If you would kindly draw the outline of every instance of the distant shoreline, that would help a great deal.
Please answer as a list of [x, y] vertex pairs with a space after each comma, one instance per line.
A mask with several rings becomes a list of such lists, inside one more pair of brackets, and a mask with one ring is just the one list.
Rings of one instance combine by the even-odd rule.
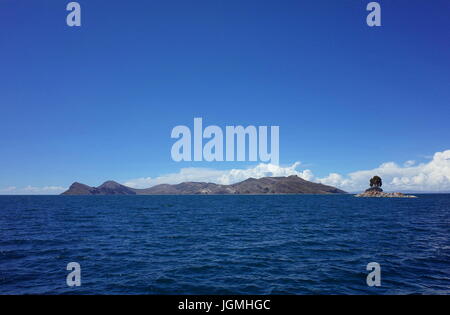
[[[27, 194], [29, 195], [21, 194], [0, 194], [0, 198], [3, 197], [51, 197], [58, 196], [56, 197], [73, 196], [89, 197], [94, 196], [102, 197], [119, 196], [128, 196], [132, 197], [141, 196], [315, 196], [340, 196], [344, 195], [349, 196], [354, 196], [359, 193], [354, 192], [349, 193], [321, 194], [294, 193], [288, 194], [181, 194], [175, 195], [163, 194], [141, 195], [135, 194], [137, 195], [72, 195], [54, 194], [50, 195], [40, 194]], [[404, 194], [425, 195], [450, 195], [450, 192], [428, 192], [418, 193], [415, 192], [411, 193], [406, 193]]]
[[97, 187], [93, 187], [76, 182], [71, 185], [71, 187], [61, 195], [278, 195], [301, 194], [345, 194], [348, 193], [335, 187], [325, 185], [304, 180], [296, 175], [285, 177], [266, 177], [257, 179], [253, 178], [249, 178], [243, 181], [229, 185], [201, 182], [184, 182], [176, 185], [164, 184], [157, 185], [146, 189], [137, 189], [125, 186], [113, 181], [108, 181]]

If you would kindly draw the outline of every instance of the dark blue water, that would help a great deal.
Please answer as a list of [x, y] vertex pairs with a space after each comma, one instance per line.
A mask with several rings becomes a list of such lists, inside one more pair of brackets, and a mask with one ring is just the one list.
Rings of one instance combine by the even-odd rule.
[[[450, 195], [420, 195], [420, 199], [361, 199], [346, 195], [326, 196], [117, 196], [80, 197], [64, 196], [0, 196], [0, 294], [282, 294], [450, 294]], [[371, 288], [366, 285], [366, 264], [377, 261], [381, 266], [382, 287]], [[78, 262], [81, 266], [82, 287], [70, 288], [66, 285], [66, 267], [69, 262]]]

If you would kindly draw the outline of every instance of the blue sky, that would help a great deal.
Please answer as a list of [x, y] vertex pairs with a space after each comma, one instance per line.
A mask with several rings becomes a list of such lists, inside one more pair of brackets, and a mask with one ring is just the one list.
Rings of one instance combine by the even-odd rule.
[[82, 8], [82, 28], [71, 28], [65, 25], [67, 0], [1, 0], [0, 8], [0, 188], [33, 186], [37, 187], [50, 186], [67, 187], [75, 180], [95, 186], [110, 178], [124, 183], [130, 179], [176, 173], [183, 168], [208, 168], [216, 170], [253, 167], [254, 163], [173, 162], [169, 153], [173, 142], [169, 134], [176, 125], [193, 125], [193, 117], [203, 117], [205, 125], [280, 125], [280, 163], [287, 166], [299, 160], [319, 178], [331, 173], [346, 174], [361, 170], [374, 169], [383, 163], [391, 161], [401, 164], [408, 160], [430, 164], [430, 156], [449, 149], [450, 122], [450, 2], [446, 0], [424, 1], [379, 1], [382, 8], [382, 28], [370, 28], [366, 24], [366, 0], [318, 1], [255, 0], [131, 1], [79, 1]]

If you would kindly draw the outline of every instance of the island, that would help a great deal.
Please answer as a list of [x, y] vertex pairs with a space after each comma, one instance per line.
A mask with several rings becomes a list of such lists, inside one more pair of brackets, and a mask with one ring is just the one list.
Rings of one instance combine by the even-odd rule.
[[384, 192], [382, 188], [381, 189], [382, 184], [382, 180], [380, 176], [375, 176], [370, 179], [369, 185], [370, 183], [370, 188], [368, 189], [363, 193], [355, 195], [355, 197], [365, 197], [386, 198], [418, 198], [415, 196], [411, 195], [407, 195], [399, 192], [389, 193]]
[[161, 184], [145, 189], [137, 189], [125, 186], [113, 181], [108, 181], [97, 187], [93, 187], [75, 182], [61, 195], [264, 195], [287, 194], [346, 194], [346, 192], [335, 187], [325, 185], [304, 180], [296, 175], [285, 177], [266, 177], [258, 179], [250, 178], [235, 184], [227, 185], [222, 185], [213, 183], [199, 182], [185, 182], [173, 185], [167, 184]]

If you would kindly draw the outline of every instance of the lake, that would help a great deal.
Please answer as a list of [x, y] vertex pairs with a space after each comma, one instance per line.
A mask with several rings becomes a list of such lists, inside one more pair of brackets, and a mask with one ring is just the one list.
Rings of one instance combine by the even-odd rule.
[[[0, 196], [0, 294], [450, 294], [450, 195], [444, 194], [418, 195], [418, 199], [356, 198], [351, 195], [200, 196]], [[80, 263], [82, 286], [69, 288], [66, 283], [66, 265], [71, 262]], [[366, 265], [375, 261], [381, 265], [381, 287], [368, 287]]]

